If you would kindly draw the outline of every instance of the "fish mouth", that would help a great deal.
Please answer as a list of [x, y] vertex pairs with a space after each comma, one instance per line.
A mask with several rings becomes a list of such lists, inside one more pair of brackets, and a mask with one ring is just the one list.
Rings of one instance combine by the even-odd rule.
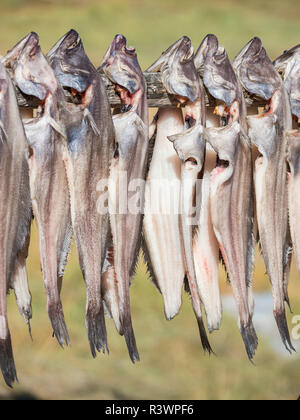
[[113, 84], [117, 87], [116, 92], [120, 97], [121, 90], [123, 90], [123, 98], [133, 97], [140, 90], [142, 85], [141, 78], [141, 71], [137, 59], [136, 51], [134, 47], [127, 47], [127, 41], [124, 35], [117, 34], [114, 38], [101, 63], [97, 70], [106, 74]]

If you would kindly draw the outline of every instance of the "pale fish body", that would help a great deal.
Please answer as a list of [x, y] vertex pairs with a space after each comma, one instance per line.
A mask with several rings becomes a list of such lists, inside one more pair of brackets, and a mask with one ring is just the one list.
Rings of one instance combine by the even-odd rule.
[[184, 131], [182, 112], [179, 108], [169, 109], [161, 109], [158, 114], [157, 129], [155, 145], [147, 180], [145, 194], [144, 236], [152, 265], [156, 284], [163, 296], [166, 318], [171, 319], [176, 316], [180, 309], [182, 300], [182, 289], [185, 273], [183, 251], [180, 238], [179, 211], [181, 168], [181, 161], [167, 137]]
[[218, 274], [219, 248], [217, 240], [214, 232], [211, 215], [210, 200], [210, 183], [211, 173], [216, 165], [216, 154], [207, 143], [203, 177], [201, 188], [201, 207], [196, 232], [193, 239], [193, 249], [196, 277], [200, 295], [205, 309], [208, 327], [209, 331], [211, 332], [220, 328], [222, 316], [222, 307]]
[[0, 172], [0, 194], [2, 198], [0, 209], [0, 218], [2, 222], [0, 228], [0, 367], [7, 385], [11, 387], [17, 379], [17, 375], [13, 355], [10, 332], [8, 326], [6, 297], [16, 269], [16, 262], [26, 245], [29, 233], [31, 218], [31, 209], [27, 155], [27, 143], [21, 118], [19, 112], [13, 85], [3, 66], [0, 65]]
[[288, 156], [288, 160], [290, 168], [290, 173], [288, 173], [288, 189], [289, 211], [289, 218], [291, 234], [293, 245], [293, 250], [296, 260], [299, 276], [300, 274], [300, 203], [299, 199], [300, 183], [300, 131], [295, 130], [287, 133]]

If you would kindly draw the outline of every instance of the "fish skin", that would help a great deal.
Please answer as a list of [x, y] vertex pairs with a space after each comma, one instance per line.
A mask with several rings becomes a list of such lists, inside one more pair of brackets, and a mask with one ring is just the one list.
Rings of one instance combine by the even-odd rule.
[[285, 52], [275, 60], [274, 60], [273, 64], [276, 70], [282, 74], [283, 78], [283, 82], [289, 96], [292, 113], [299, 119], [300, 117], [300, 45], [298, 45]]
[[0, 206], [0, 219], [6, 223], [1, 223], [0, 230], [0, 352], [0, 366], [6, 384], [11, 388], [17, 377], [7, 317], [7, 309], [6, 296], [12, 280], [18, 256], [24, 247], [29, 234], [31, 218], [31, 205], [29, 187], [29, 181], [27, 157], [27, 144], [24, 130], [18, 108], [15, 92], [11, 81], [4, 67], [0, 63], [0, 174], [0, 192], [2, 197], [6, 197], [4, 205]]
[[10, 288], [14, 290], [15, 295], [17, 304], [20, 314], [24, 319], [29, 328], [30, 336], [31, 334], [30, 320], [32, 319], [32, 297], [29, 289], [28, 282], [26, 267], [26, 260], [28, 256], [28, 252], [30, 241], [30, 233], [29, 233], [23, 247], [18, 254], [14, 272], [10, 284]]
[[261, 245], [268, 275], [271, 281], [274, 307], [273, 312], [284, 345], [290, 353], [294, 348], [291, 341], [286, 318], [285, 301], [288, 300], [287, 293], [286, 263], [289, 244], [288, 239], [288, 212], [287, 171], [286, 156], [287, 148], [286, 131], [292, 128], [291, 112], [287, 93], [279, 76], [258, 38], [255, 38], [246, 45], [235, 61], [237, 72], [243, 84], [251, 93], [270, 101], [265, 113], [257, 116], [248, 116], [249, 136], [251, 140], [258, 148], [261, 155], [255, 161], [255, 188], [258, 224]]
[[110, 108], [105, 89], [100, 76], [86, 55], [80, 36], [76, 31], [71, 30], [51, 49], [47, 56], [49, 62], [61, 86], [75, 90], [82, 102], [78, 105], [64, 102], [62, 107], [63, 119], [68, 139], [64, 143], [64, 160], [67, 173], [71, 204], [71, 212], [72, 224], [81, 268], [87, 289], [86, 316], [86, 324], [92, 356], [96, 357], [96, 351], [103, 352], [108, 351], [107, 336], [101, 293], [101, 275], [106, 255], [109, 237], [109, 217], [108, 212], [101, 212], [98, 208], [99, 193], [97, 189], [98, 183], [109, 178], [109, 166], [113, 156], [114, 144], [114, 132]]
[[65, 323], [59, 288], [59, 278], [62, 277], [71, 241], [71, 226], [69, 200], [66, 175], [62, 159], [61, 144], [61, 138], [64, 134], [61, 126], [57, 102], [61, 94], [53, 72], [41, 51], [37, 34], [31, 32], [21, 50], [17, 45], [18, 54], [11, 63], [15, 82], [21, 91], [28, 95], [36, 96], [45, 103], [43, 116], [24, 121], [25, 132], [31, 149], [31, 154], [29, 162], [30, 178], [30, 190], [34, 215], [38, 226], [41, 263], [45, 288], [47, 296], [47, 305], [48, 313], [53, 330], [58, 342], [62, 346], [71, 344]]
[[[254, 198], [253, 189], [252, 163], [251, 146], [246, 134], [247, 129], [246, 116], [246, 107], [241, 88], [224, 48], [219, 46], [218, 39], [213, 35], [208, 35], [203, 41], [196, 54], [196, 60], [201, 51], [204, 70], [204, 84], [215, 98], [223, 101], [228, 108], [228, 120], [224, 128], [206, 128], [205, 137], [218, 155], [219, 161], [216, 167], [211, 174], [211, 210], [214, 229], [231, 284], [239, 316], [239, 326], [248, 356], [251, 362], [255, 354], [258, 345], [258, 341], [252, 320], [253, 307], [252, 280], [254, 253], [253, 226], [253, 202]], [[228, 163], [223, 166], [223, 160]]]
[[205, 144], [203, 140], [203, 134], [204, 128], [201, 122], [200, 122], [184, 132], [173, 136], [168, 136], [168, 139], [172, 142], [177, 153], [181, 161], [181, 180], [180, 203], [180, 230], [184, 251], [184, 260], [189, 289], [192, 299], [193, 310], [197, 319], [201, 341], [204, 351], [211, 353], [213, 352], [208, 340], [202, 316], [202, 307], [200, 294], [196, 279], [196, 275], [193, 252], [193, 227], [191, 219], [196, 191], [196, 182], [203, 167], [205, 155]]
[[201, 298], [205, 309], [208, 329], [210, 333], [220, 328], [222, 317], [222, 305], [219, 284], [218, 272], [219, 248], [217, 240], [214, 232], [210, 208], [210, 181], [211, 173], [216, 164], [216, 153], [206, 144], [204, 171], [201, 189], [201, 208], [197, 224], [197, 228], [193, 240], [193, 251], [197, 282]]
[[300, 219], [300, 209], [299, 202], [297, 199], [300, 186], [300, 133], [297, 129], [286, 133], [288, 152], [287, 158], [289, 165], [290, 169], [290, 173], [288, 173], [288, 189], [289, 211], [289, 218], [292, 241], [293, 245], [293, 249], [296, 260], [297, 268], [300, 276], [300, 237], [299, 233]]
[[[180, 239], [179, 218], [180, 185], [181, 173], [181, 163], [172, 145], [168, 140], [167, 136], [171, 136], [184, 130], [182, 110], [174, 107], [169, 109], [160, 109], [158, 114], [157, 129], [154, 150], [147, 178], [145, 194], [145, 212], [143, 230], [146, 243], [154, 273], [155, 282], [163, 296], [166, 319], [170, 320], [178, 314], [182, 301], [182, 289], [185, 272], [183, 253]], [[169, 182], [173, 182], [171, 208], [167, 209], [171, 198], [169, 190], [170, 186]], [[169, 180], [165, 188], [159, 184], [160, 180]], [[153, 212], [154, 208], [158, 211]]]
[[146, 83], [137, 59], [135, 49], [127, 46], [126, 38], [121, 35], [116, 35], [98, 70], [102, 70], [115, 86], [120, 95], [122, 103], [121, 114], [116, 114], [113, 118], [116, 136], [116, 149], [110, 172], [111, 185], [109, 195], [111, 209], [110, 216], [114, 253], [114, 265], [120, 303], [120, 315], [122, 330], [128, 349], [130, 357], [133, 363], [139, 360], [139, 356], [132, 324], [130, 308], [130, 296], [129, 292], [130, 280], [135, 271], [137, 259], [141, 245], [143, 212], [144, 206], [144, 185], [141, 186], [139, 193], [140, 209], [123, 208], [119, 192], [119, 184], [122, 180], [122, 176], [126, 173], [124, 192], [128, 199], [128, 204], [133, 201], [136, 195], [129, 185], [136, 180], [145, 181], [146, 177], [149, 141], [148, 136], [148, 115]]

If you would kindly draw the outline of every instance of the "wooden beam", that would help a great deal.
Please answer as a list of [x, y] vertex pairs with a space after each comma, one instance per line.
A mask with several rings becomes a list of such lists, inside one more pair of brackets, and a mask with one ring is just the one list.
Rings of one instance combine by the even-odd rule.
[[[176, 107], [179, 103], [174, 99], [173, 95], [169, 95], [162, 84], [160, 74], [158, 73], [148, 73], [144, 73], [147, 84], [147, 88], [148, 106], [151, 108]], [[16, 92], [19, 106], [26, 108], [37, 108], [39, 101], [35, 98], [24, 95], [16, 86]], [[120, 99], [114, 90], [113, 84], [109, 81], [105, 75], [101, 74], [101, 76], [105, 85], [110, 103], [112, 107], [120, 105]], [[261, 100], [252, 97], [246, 92], [244, 92], [245, 100], [248, 107], [257, 107], [264, 106], [265, 103]], [[205, 96], [206, 106], [212, 107], [216, 106], [216, 101], [205, 88]], [[70, 98], [70, 94], [66, 91], [67, 98]]]

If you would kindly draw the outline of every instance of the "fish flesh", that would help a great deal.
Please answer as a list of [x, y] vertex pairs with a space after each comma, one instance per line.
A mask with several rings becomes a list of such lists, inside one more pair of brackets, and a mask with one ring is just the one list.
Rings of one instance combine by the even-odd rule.
[[245, 89], [268, 102], [263, 113], [255, 116], [248, 116], [249, 136], [253, 144], [257, 146], [260, 154], [255, 163], [255, 188], [258, 225], [261, 247], [268, 275], [272, 285], [273, 301], [274, 305], [273, 309], [274, 315], [281, 337], [286, 349], [290, 352], [294, 349], [291, 341], [286, 318], [285, 303], [287, 299], [286, 272], [286, 265], [289, 259], [288, 226], [287, 168], [286, 160], [287, 144], [286, 131], [292, 129], [292, 120], [288, 96], [280, 77], [269, 58], [259, 38], [254, 38], [243, 49], [235, 60], [235, 67], [238, 75]]
[[254, 257], [253, 224], [253, 188], [251, 147], [246, 132], [246, 107], [241, 87], [236, 77], [224, 47], [219, 46], [218, 39], [213, 35], [208, 35], [203, 41], [196, 54], [196, 62], [199, 55], [204, 62], [204, 83], [212, 96], [220, 101], [225, 105], [217, 107], [215, 111], [220, 117], [221, 128], [208, 128], [204, 131], [206, 139], [218, 155], [217, 164], [211, 175], [210, 183], [211, 211], [212, 220], [215, 233], [232, 288], [239, 315], [239, 326], [249, 359], [252, 360], [257, 349], [258, 341], [252, 320], [253, 305], [252, 284], [252, 269]]
[[72, 236], [68, 188], [64, 165], [62, 158], [62, 139], [65, 135], [61, 122], [58, 106], [58, 102], [63, 96], [52, 70], [42, 52], [39, 43], [39, 38], [37, 34], [31, 33], [22, 49], [16, 46], [18, 53], [10, 64], [13, 71], [14, 80], [19, 89], [25, 94], [37, 97], [42, 102], [37, 117], [24, 121], [25, 130], [30, 149], [29, 167], [30, 175], [30, 190], [34, 215], [38, 228], [41, 265], [47, 298], [47, 308], [54, 334], [58, 342], [62, 346], [71, 344], [65, 322], [60, 293], [60, 284], [66, 263]]
[[182, 111], [178, 108], [164, 108], [159, 110], [157, 120], [157, 128], [154, 149], [146, 184], [145, 197], [144, 236], [154, 275], [154, 281], [163, 296], [166, 319], [170, 320], [178, 314], [182, 301], [182, 288], [185, 275], [185, 271], [179, 225], [179, 209], [181, 166], [180, 161], [172, 145], [166, 137], [182, 132], [184, 127]]
[[[283, 77], [283, 82], [289, 96], [294, 125], [295, 129], [286, 133], [287, 143], [287, 158], [289, 166], [288, 178], [289, 222], [294, 254], [296, 259], [299, 276], [300, 274], [300, 237], [299, 233], [300, 219], [300, 207], [298, 197], [299, 180], [300, 146], [300, 129], [299, 131], [300, 108], [300, 45], [298, 45], [285, 52], [273, 62], [275, 68]], [[285, 282], [285, 289], [287, 289], [288, 278]], [[285, 291], [286, 299], [288, 302], [288, 293]]]
[[128, 47], [126, 38], [121, 35], [116, 35], [99, 68], [113, 83], [122, 103], [120, 113], [113, 116], [116, 138], [116, 144], [114, 156], [110, 170], [110, 186], [109, 191], [110, 217], [113, 245], [113, 257], [119, 301], [119, 309], [121, 325], [132, 363], [139, 360], [139, 356], [132, 324], [130, 308], [130, 295], [129, 290], [131, 278], [135, 271], [138, 256], [141, 245], [142, 225], [142, 215], [144, 208], [144, 195], [149, 141], [148, 136], [148, 115], [146, 83], [137, 59], [137, 55], [134, 47]]
[[69, 103], [63, 102], [61, 106], [66, 136], [63, 146], [63, 157], [66, 169], [70, 196], [72, 225], [81, 268], [87, 289], [86, 318], [86, 324], [92, 356], [96, 358], [96, 351], [108, 351], [107, 336], [101, 293], [101, 275], [106, 256], [110, 232], [108, 208], [99, 209], [98, 202], [101, 198], [101, 192], [98, 185], [103, 182], [107, 184], [109, 169], [114, 150], [114, 132], [110, 108], [104, 85], [100, 76], [86, 55], [81, 38], [76, 31], [71, 30], [57, 42], [47, 55], [48, 60], [61, 86], [69, 90], [77, 103]]
[[[184, 256], [180, 233], [180, 216], [181, 162], [168, 137], [184, 131], [183, 115], [181, 108], [160, 108], [155, 118], [156, 132], [154, 148], [146, 183], [145, 198], [144, 235], [149, 259], [151, 263], [150, 271], [153, 271], [153, 280], [162, 294], [164, 300], [165, 316], [169, 320], [175, 317], [179, 312], [182, 301], [182, 290], [185, 274]], [[189, 81], [187, 77], [180, 77], [183, 73], [181, 66], [186, 54], [184, 44], [186, 39], [182, 38], [169, 47], [147, 71], [152, 72], [160, 72], [164, 86], [169, 94], [181, 97], [188, 94]]]
[[0, 367], [6, 384], [11, 387], [17, 379], [17, 375], [15, 365], [7, 316], [7, 307], [6, 296], [13, 278], [18, 258], [22, 253], [29, 235], [31, 219], [31, 208], [27, 154], [27, 143], [13, 85], [3, 65], [0, 63], [0, 146], [1, 150], [0, 157], [0, 196], [5, 198], [0, 208], [0, 217], [2, 221], [0, 231], [0, 323]]

